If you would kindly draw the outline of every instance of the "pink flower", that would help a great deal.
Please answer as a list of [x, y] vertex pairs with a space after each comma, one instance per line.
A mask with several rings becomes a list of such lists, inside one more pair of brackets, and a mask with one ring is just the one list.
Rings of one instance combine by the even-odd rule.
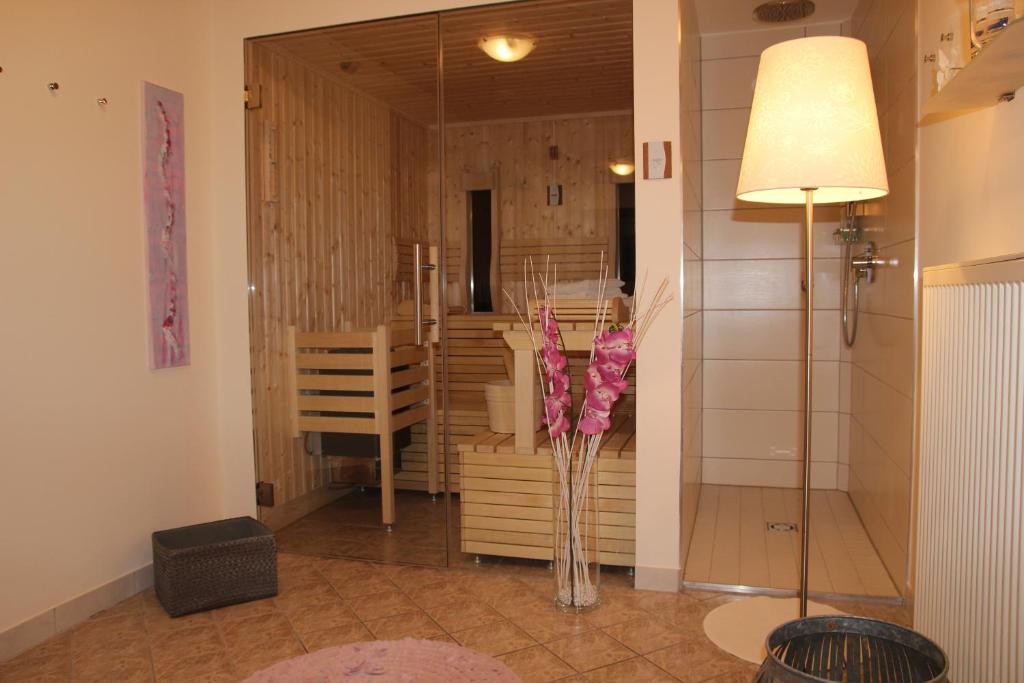
[[560, 413], [552, 420], [548, 420], [548, 430], [550, 438], [555, 439], [569, 431], [570, 425], [568, 418], [566, 417], [564, 413]]
[[581, 419], [578, 426], [581, 432], [588, 435], [595, 435], [603, 432], [610, 428], [610, 419], [598, 413], [587, 410]]
[[636, 358], [636, 354], [633, 345], [633, 328], [626, 328], [622, 330], [612, 332], [608, 331], [603, 332], [595, 339], [594, 344], [595, 357], [602, 363], [611, 362], [620, 366], [624, 366]]

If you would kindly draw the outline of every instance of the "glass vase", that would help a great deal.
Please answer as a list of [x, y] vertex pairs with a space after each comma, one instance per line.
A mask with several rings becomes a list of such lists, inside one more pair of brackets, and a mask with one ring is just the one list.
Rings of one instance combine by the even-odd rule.
[[[588, 438], [571, 460], [555, 455], [553, 459], [554, 547], [555, 604], [563, 611], [581, 612], [596, 608], [600, 603], [599, 586], [600, 582], [597, 461], [596, 453], [589, 458], [585, 455]], [[579, 450], [584, 450], [584, 456], [580, 455]]]

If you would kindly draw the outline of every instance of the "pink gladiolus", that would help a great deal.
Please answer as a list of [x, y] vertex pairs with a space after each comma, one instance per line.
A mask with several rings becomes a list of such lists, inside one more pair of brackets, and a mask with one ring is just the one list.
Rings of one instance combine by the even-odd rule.
[[610, 426], [610, 419], [588, 410], [581, 419], [578, 425], [580, 431], [585, 434], [590, 435], [594, 435], [599, 434], [607, 430]]
[[563, 414], [558, 415], [554, 420], [548, 422], [548, 428], [549, 436], [554, 439], [569, 431], [570, 425], [568, 418]]

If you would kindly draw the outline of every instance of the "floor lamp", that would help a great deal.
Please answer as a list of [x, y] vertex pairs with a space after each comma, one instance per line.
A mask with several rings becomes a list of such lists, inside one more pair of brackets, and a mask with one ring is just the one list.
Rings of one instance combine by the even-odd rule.
[[805, 205], [806, 235], [804, 244], [806, 303], [804, 321], [806, 331], [803, 464], [803, 495], [799, 597], [799, 616], [807, 616], [810, 478], [812, 426], [814, 253], [813, 214], [815, 204], [831, 204], [871, 200], [889, 193], [866, 45], [852, 38], [826, 36], [790, 40], [767, 48], [761, 55], [736, 195], [739, 200], [766, 204]]

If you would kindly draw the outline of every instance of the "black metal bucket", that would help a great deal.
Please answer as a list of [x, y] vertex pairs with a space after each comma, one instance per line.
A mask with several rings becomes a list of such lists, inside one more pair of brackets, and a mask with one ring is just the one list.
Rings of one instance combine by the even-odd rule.
[[866, 618], [845, 616], [818, 616], [791, 621], [775, 629], [767, 639], [768, 655], [755, 678], [754, 683], [795, 683], [818, 682], [868, 683], [945, 683], [949, 680], [946, 655], [934, 642], [913, 631], [890, 623]]

